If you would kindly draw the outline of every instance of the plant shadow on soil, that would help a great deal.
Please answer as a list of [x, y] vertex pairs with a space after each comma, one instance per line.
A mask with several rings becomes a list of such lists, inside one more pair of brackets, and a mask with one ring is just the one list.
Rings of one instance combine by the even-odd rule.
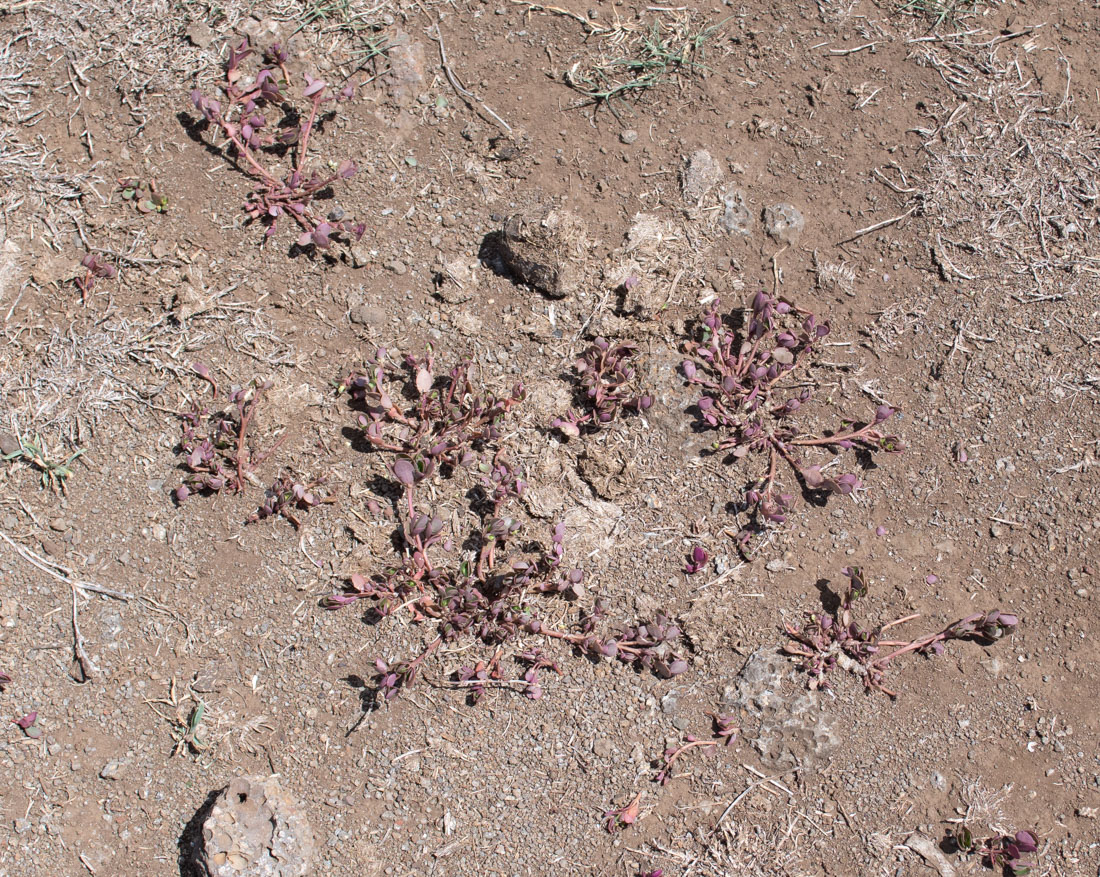
[[[360, 676], [356, 674], [350, 674], [341, 680], [357, 692], [360, 703], [361, 714], [345, 733], [345, 737], [350, 737], [362, 724], [369, 715], [380, 708], [379, 695], [379, 687], [371, 684]], [[183, 875], [183, 877], [190, 877], [190, 875]]]
[[831, 588], [831, 580], [824, 578], [820, 578], [815, 581], [814, 586], [818, 590], [821, 603], [823, 610], [830, 615], [835, 615], [839, 610], [841, 606], [841, 596]]

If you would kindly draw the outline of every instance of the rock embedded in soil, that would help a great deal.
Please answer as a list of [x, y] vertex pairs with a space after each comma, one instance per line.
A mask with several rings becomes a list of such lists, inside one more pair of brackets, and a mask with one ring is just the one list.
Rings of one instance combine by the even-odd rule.
[[717, 161], [708, 151], [701, 149], [692, 154], [682, 172], [681, 179], [681, 184], [684, 200], [690, 203], [698, 203], [715, 186], [721, 181], [723, 174], [722, 168]]
[[383, 80], [391, 100], [399, 107], [405, 107], [412, 103], [423, 89], [425, 81], [425, 50], [422, 43], [412, 42], [407, 34], [399, 32], [394, 38], [394, 42], [386, 53], [389, 66]]
[[213, 30], [203, 22], [196, 22], [189, 27], [185, 32], [185, 36], [191, 44], [201, 49], [207, 49], [212, 45], [215, 37]]
[[205, 877], [303, 877], [311, 872], [315, 843], [313, 832], [303, 809], [279, 784], [275, 777], [241, 777], [233, 779], [227, 788], [216, 797], [202, 826], [201, 835], [193, 851], [193, 860], [199, 874]]
[[540, 208], [513, 215], [504, 222], [499, 243], [501, 257], [506, 268], [519, 279], [553, 298], [565, 298], [577, 290], [582, 280], [582, 264], [588, 244], [588, 233], [584, 221], [567, 210]]
[[738, 234], [744, 236], [751, 236], [754, 224], [754, 217], [747, 204], [745, 193], [740, 189], [735, 189], [725, 193], [722, 197], [724, 208], [724, 213], [719, 219], [719, 225], [722, 229], [730, 234]]
[[817, 692], [808, 691], [798, 680], [794, 691], [784, 691], [786, 681], [791, 672], [791, 661], [772, 650], [762, 649], [750, 655], [738, 675], [736, 684], [727, 687], [721, 700], [724, 710], [735, 706], [759, 721], [745, 726], [743, 734], [763, 758], [776, 765], [807, 763], [827, 758], [840, 742], [834, 728], [836, 718], [826, 713]]
[[364, 304], [356, 307], [351, 310], [349, 316], [350, 322], [358, 325], [379, 327], [385, 324], [387, 318], [384, 310], [379, 307]]
[[788, 203], [780, 203], [765, 208], [763, 215], [765, 229], [768, 235], [779, 243], [786, 245], [793, 245], [797, 243], [804, 228], [805, 222], [803, 215], [797, 208]]

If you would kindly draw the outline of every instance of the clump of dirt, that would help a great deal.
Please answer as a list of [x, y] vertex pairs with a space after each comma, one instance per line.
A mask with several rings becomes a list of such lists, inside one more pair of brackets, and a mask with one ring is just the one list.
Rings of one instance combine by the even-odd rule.
[[566, 210], [550, 208], [541, 208], [514, 214], [505, 221], [499, 240], [500, 251], [505, 267], [517, 278], [553, 298], [565, 298], [576, 292], [583, 281], [584, 262], [589, 240], [586, 223], [578, 216]]
[[698, 204], [720, 182], [723, 177], [722, 167], [709, 151], [701, 149], [694, 152], [686, 162], [681, 175], [681, 187], [684, 200], [692, 204]]

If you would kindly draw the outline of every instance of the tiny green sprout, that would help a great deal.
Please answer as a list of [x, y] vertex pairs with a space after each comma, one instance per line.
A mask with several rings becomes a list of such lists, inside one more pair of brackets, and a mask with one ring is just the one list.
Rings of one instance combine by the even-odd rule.
[[184, 750], [189, 749], [197, 755], [209, 748], [209, 744], [200, 737], [199, 730], [205, 711], [205, 702], [199, 701], [192, 711], [186, 723], [181, 722], [173, 733], [177, 743], [172, 754], [181, 754]]
[[50, 487], [56, 492], [66, 493], [67, 488], [67, 480], [73, 473], [71, 467], [75, 460], [84, 454], [84, 449], [78, 449], [62, 462], [52, 459], [47, 451], [40, 436], [36, 434], [34, 440], [21, 440], [19, 449], [12, 453], [2, 457], [3, 460], [23, 459], [41, 472], [41, 484], [43, 488]]
[[169, 203], [167, 195], [161, 194], [159, 195], [154, 195], [148, 199], [144, 200], [139, 206], [140, 211], [146, 213], [167, 213]]

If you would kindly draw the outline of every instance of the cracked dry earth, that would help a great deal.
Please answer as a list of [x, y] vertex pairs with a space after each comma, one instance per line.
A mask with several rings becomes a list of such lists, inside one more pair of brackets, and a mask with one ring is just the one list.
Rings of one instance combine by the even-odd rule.
[[[995, 873], [944, 841], [962, 820], [981, 838], [1032, 830], [1040, 841], [1032, 874], [1089, 877], [1100, 870], [1099, 580], [1100, 156], [1096, 10], [1082, 3], [747, 3], [671, 9], [626, 4], [271, 2], [36, 0], [0, 5], [0, 450], [0, 770], [0, 875], [716, 875], [935, 875]], [[380, 618], [369, 599], [333, 612], [323, 599], [402, 561], [406, 514], [391, 456], [370, 446], [339, 383], [386, 351], [421, 356], [430, 344], [440, 374], [467, 358], [478, 389], [502, 396], [519, 380], [527, 389], [493, 439], [528, 486], [509, 514], [520, 527], [508, 550], [534, 557], [563, 522], [566, 564], [585, 576], [568, 594], [525, 594], [547, 628], [574, 633], [599, 599], [609, 631], [669, 617], [688, 669], [671, 677], [528, 632], [489, 646], [471, 635], [446, 641], [395, 699], [379, 697], [377, 663], [412, 659], [434, 641], [436, 621], [405, 610]], [[782, 472], [792, 509], [740, 554], [745, 492], [759, 458], [718, 455], [682, 364], [713, 300], [742, 329], [758, 290], [793, 301], [832, 325], [803, 379], [817, 391], [799, 421], [815, 434], [888, 405], [907, 451], [898, 455], [814, 449], [814, 465], [856, 467], [861, 489], [825, 499]], [[197, 114], [191, 89], [213, 96], [232, 44], [285, 45], [289, 75], [357, 86], [310, 138], [312, 161], [334, 171], [351, 157], [358, 172], [319, 196], [322, 217], [363, 221], [363, 237], [318, 251], [282, 225], [268, 240], [242, 209], [253, 185]], [[851, 565], [868, 577], [855, 616], [864, 627], [919, 613], [890, 634], [912, 638], [997, 607], [1020, 621], [1001, 641], [948, 641], [941, 656], [906, 655], [889, 665], [891, 698], [838, 669], [821, 691], [783, 649], [783, 627], [837, 608]], [[247, 433], [254, 449], [274, 449], [237, 490], [174, 499], [186, 471], [178, 412], [253, 379], [271, 381]], [[599, 336], [636, 344], [633, 379], [653, 404], [570, 438], [550, 423], [580, 405], [574, 362]], [[476, 472], [439, 470], [417, 488], [455, 544], [439, 558], [473, 560], [484, 501]], [[249, 523], [279, 473], [313, 482], [321, 504]], [[716, 714], [741, 728], [729, 746], [694, 746], [656, 783], [665, 748], [714, 740]], [[500, 648], [499, 673], [475, 704], [461, 673]], [[541, 669], [536, 700], [514, 655], [538, 646], [559, 670]], [[660, 73], [641, 85], [622, 61], [633, 57]], [[82, 292], [90, 254], [110, 267]], [[630, 821], [608, 832], [614, 810]]]

